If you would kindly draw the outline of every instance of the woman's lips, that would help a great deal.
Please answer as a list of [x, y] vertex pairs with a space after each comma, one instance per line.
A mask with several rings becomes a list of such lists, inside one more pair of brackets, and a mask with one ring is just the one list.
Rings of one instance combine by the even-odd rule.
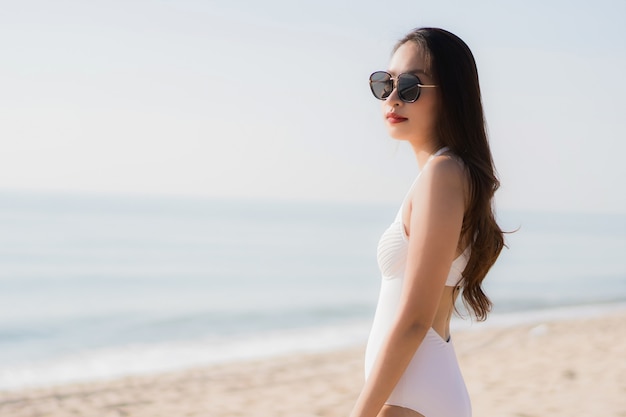
[[406, 118], [401, 116], [394, 113], [387, 113], [386, 116], [386, 120], [390, 123], [394, 124], [403, 122], [409, 119]]

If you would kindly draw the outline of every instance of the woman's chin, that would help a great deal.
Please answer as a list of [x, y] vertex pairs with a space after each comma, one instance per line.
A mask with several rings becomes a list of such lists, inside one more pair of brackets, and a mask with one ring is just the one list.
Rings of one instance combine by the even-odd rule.
[[395, 129], [388, 129], [388, 133], [391, 138], [400, 141], [408, 141], [408, 135], [404, 134]]

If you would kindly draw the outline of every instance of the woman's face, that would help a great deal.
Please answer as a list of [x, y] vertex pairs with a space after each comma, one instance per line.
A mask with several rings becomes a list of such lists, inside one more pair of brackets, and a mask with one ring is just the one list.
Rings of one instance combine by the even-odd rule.
[[[386, 125], [391, 137], [400, 140], [405, 140], [415, 145], [420, 146], [435, 142], [435, 125], [439, 96], [436, 88], [422, 88], [419, 97], [414, 103], [407, 103], [400, 100], [396, 88], [382, 103], [382, 110]], [[409, 41], [400, 46], [392, 56], [389, 66], [388, 71], [394, 78], [403, 73], [411, 73], [417, 75], [423, 84], [432, 85], [434, 81], [426, 64], [424, 55], [419, 47], [414, 43]]]

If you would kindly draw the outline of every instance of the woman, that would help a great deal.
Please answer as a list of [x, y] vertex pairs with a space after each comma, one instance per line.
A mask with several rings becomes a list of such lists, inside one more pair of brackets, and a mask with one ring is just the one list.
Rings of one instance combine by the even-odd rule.
[[394, 139], [409, 141], [421, 170], [400, 208], [395, 220], [382, 236], [378, 248], [378, 262], [383, 276], [380, 296], [366, 352], [366, 382], [350, 417], [465, 417], [471, 415], [470, 402], [449, 336], [449, 324], [457, 296], [461, 291], [465, 305], [480, 320], [484, 320], [492, 304], [481, 288], [481, 283], [503, 248], [503, 233], [495, 221], [492, 205], [493, 193], [499, 187], [486, 135], [476, 65], [470, 50], [460, 38], [442, 29], [422, 28], [410, 33], [396, 45], [387, 71], [374, 72], [369, 79], [373, 95], [382, 101], [382, 111], [389, 133]]

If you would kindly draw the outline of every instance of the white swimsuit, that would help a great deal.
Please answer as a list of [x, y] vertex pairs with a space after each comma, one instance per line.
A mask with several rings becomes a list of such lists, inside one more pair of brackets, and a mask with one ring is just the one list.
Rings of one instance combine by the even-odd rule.
[[[464, 381], [458, 365], [452, 342], [443, 340], [435, 330], [430, 328], [386, 403], [392, 405], [404, 407], [418, 412], [427, 417], [471, 417], [471, 405]], [[365, 366], [366, 379], [370, 373], [381, 346], [393, 324], [400, 299], [408, 251], [408, 241], [402, 219], [403, 203], [393, 223], [383, 234], [379, 242], [377, 255], [379, 267], [382, 273], [382, 283], [376, 313], [366, 349]], [[467, 262], [469, 250], [465, 252], [453, 261], [445, 286], [458, 286], [462, 278], [462, 272]], [[435, 153], [429, 160], [445, 151], [445, 148]]]

